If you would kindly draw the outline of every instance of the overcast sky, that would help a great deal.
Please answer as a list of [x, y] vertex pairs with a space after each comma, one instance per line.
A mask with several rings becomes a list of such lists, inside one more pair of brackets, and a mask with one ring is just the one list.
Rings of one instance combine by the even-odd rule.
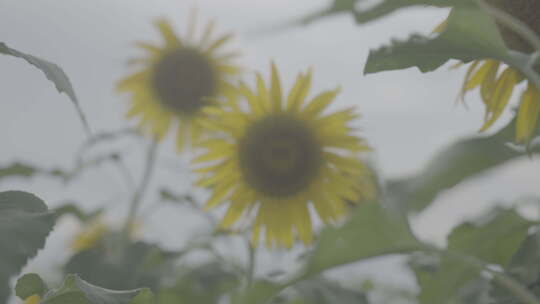
[[[449, 70], [447, 66], [429, 74], [423, 74], [414, 69], [363, 76], [362, 71], [369, 49], [378, 47], [393, 38], [403, 38], [414, 32], [427, 33], [446, 17], [447, 11], [434, 9], [410, 9], [359, 28], [348, 15], [325, 19], [315, 24], [266, 35], [254, 35], [258, 31], [319, 9], [332, 2], [325, 0], [275, 0], [269, 1], [235, 0], [220, 1], [144, 0], [42, 0], [38, 1], [0, 0], [0, 40], [17, 49], [56, 62], [66, 71], [72, 82], [91, 125], [95, 131], [112, 130], [131, 125], [122, 117], [126, 107], [126, 98], [113, 92], [114, 82], [129, 72], [125, 64], [128, 59], [140, 54], [133, 46], [134, 41], [160, 41], [152, 22], [157, 17], [168, 17], [179, 31], [185, 28], [189, 10], [196, 3], [203, 21], [215, 17], [220, 29], [238, 33], [235, 44], [244, 54], [240, 62], [249, 69], [260, 70], [267, 76], [269, 60], [275, 60], [287, 85], [301, 71], [311, 66], [314, 70], [314, 92], [342, 85], [343, 89], [335, 108], [355, 105], [363, 115], [358, 125], [374, 150], [371, 158], [384, 177], [399, 176], [412, 173], [424, 165], [433, 153], [451, 141], [466, 135], [473, 135], [479, 129], [483, 115], [481, 103], [476, 95], [469, 97], [469, 107], [456, 106], [454, 101], [462, 80], [464, 70]], [[71, 166], [73, 154], [84, 139], [84, 133], [67, 96], [58, 94], [40, 72], [19, 59], [2, 56], [0, 60], [0, 166], [16, 160], [49, 166]], [[535, 159], [510, 164], [485, 177], [468, 182], [444, 194], [431, 209], [415, 221], [414, 228], [422, 236], [439, 242], [458, 218], [473, 216], [488, 206], [496, 199], [514, 199], [520, 194], [540, 194], [537, 186], [539, 165]], [[93, 206], [112, 200], [125, 200], [128, 193], [117, 172], [108, 167], [86, 176], [76, 186], [65, 189], [53, 182], [37, 180], [30, 184], [18, 181], [0, 184], [0, 190], [15, 188], [34, 192], [52, 205], [64, 199], [83, 197], [85, 206]], [[201, 229], [201, 220], [187, 219], [177, 212], [166, 209], [149, 221], [148, 234], [176, 247], [181, 246], [189, 233]], [[58, 229], [49, 241], [55, 249], [48, 249], [42, 253], [42, 260], [59, 258], [60, 248], [76, 226], [70, 222]], [[130, 164], [140, 169], [141, 154], [133, 150]], [[138, 143], [129, 142], [117, 147], [126, 149], [143, 147]], [[165, 151], [166, 158], [172, 163], [177, 160], [171, 152]], [[189, 184], [178, 182], [178, 192], [184, 191]], [[507, 114], [492, 130], [502, 125], [509, 119]], [[177, 167], [181, 169], [186, 160], [179, 159]]]

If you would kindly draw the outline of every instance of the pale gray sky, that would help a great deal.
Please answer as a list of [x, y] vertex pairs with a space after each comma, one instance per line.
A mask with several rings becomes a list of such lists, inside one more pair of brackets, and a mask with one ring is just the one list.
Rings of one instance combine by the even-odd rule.
[[[220, 29], [238, 32], [236, 45], [245, 55], [241, 61], [245, 67], [267, 73], [269, 60], [275, 60], [285, 80], [292, 80], [298, 72], [312, 66], [314, 70], [314, 92], [341, 85], [343, 89], [335, 108], [356, 105], [364, 118], [357, 124], [374, 149], [372, 158], [384, 177], [399, 176], [411, 173], [423, 166], [433, 153], [451, 141], [461, 136], [474, 134], [481, 124], [483, 108], [477, 96], [470, 96], [468, 109], [454, 104], [464, 70], [449, 71], [448, 66], [429, 74], [422, 74], [414, 69], [363, 76], [362, 71], [369, 49], [377, 47], [395, 37], [403, 38], [414, 32], [427, 33], [445, 17], [448, 12], [432, 9], [409, 9], [382, 20], [358, 28], [347, 15], [329, 18], [312, 25], [263, 36], [252, 36], [253, 31], [275, 25], [321, 8], [331, 2], [326, 0], [275, 0], [269, 1], [235, 0], [222, 1], [140, 0], [42, 0], [38, 1], [0, 0], [0, 40], [17, 49], [58, 63], [70, 77], [91, 125], [95, 131], [117, 129], [131, 124], [123, 119], [127, 98], [113, 93], [114, 82], [129, 72], [125, 65], [126, 60], [140, 53], [133, 46], [133, 41], [160, 41], [152, 22], [155, 18], [164, 16], [170, 19], [178, 30], [185, 29], [189, 9], [196, 3], [202, 19], [216, 18]], [[49, 166], [71, 166], [72, 156], [84, 138], [83, 130], [67, 97], [57, 93], [40, 72], [19, 59], [0, 56], [0, 137], [2, 144], [0, 151], [0, 165], [16, 160]], [[435, 205], [416, 221], [414, 226], [420, 235], [440, 242], [457, 218], [473, 216], [497, 198], [514, 199], [520, 194], [540, 194], [537, 185], [539, 163], [535, 160], [523, 160], [495, 171], [490, 176], [472, 181], [444, 194]], [[32, 183], [17, 181], [0, 184], [0, 190], [14, 188], [34, 192], [53, 205], [63, 199], [83, 197], [85, 206], [93, 206], [111, 199], [121, 205], [128, 193], [117, 172], [108, 167], [85, 176], [76, 186], [65, 189], [56, 183], [37, 179]], [[189, 233], [203, 229], [203, 222], [175, 209], [166, 209], [154, 216], [160, 220], [149, 221], [148, 234], [175, 248], [181, 246]], [[59, 263], [65, 240], [77, 226], [68, 220], [58, 227], [37, 262], [30, 267], [49, 269], [49, 260]], [[141, 144], [126, 142], [115, 147], [131, 149], [129, 162], [140, 170]], [[170, 161], [175, 159], [171, 146], [165, 146], [165, 153]], [[179, 193], [189, 185], [180, 180], [177, 185]], [[506, 115], [496, 127], [502, 125], [510, 116]], [[178, 160], [178, 168], [185, 164], [185, 160]]]

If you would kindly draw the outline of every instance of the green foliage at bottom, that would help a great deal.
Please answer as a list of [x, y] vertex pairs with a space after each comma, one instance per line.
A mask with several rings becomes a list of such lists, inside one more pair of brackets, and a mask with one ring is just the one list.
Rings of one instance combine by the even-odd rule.
[[[95, 286], [83, 280], [78, 275], [68, 275], [60, 287], [56, 289], [52, 289], [46, 292], [40, 303], [43, 304], [154, 304], [154, 297], [152, 293], [149, 289], [141, 289], [122, 291], [116, 291], [105, 289], [101, 287]], [[37, 275], [31, 275], [35, 278], [28, 281], [29, 275], [21, 278], [17, 283], [17, 290], [31, 290], [35, 288], [36, 278]], [[19, 296], [29, 296], [26, 293]]]

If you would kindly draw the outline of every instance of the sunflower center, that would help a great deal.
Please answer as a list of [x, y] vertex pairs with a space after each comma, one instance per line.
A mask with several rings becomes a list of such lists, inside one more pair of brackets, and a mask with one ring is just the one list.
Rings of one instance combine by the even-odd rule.
[[242, 172], [250, 185], [260, 192], [273, 197], [284, 197], [294, 195], [306, 188], [317, 175], [318, 170], [321, 164], [322, 156], [321, 146], [316, 140], [312, 132], [306, 124], [291, 116], [281, 114], [269, 116], [253, 123], [240, 143], [240, 160]]
[[[540, 1], [536, 0], [490, 0], [489, 2], [495, 6], [505, 11], [523, 22], [540, 36]], [[506, 27], [499, 24], [500, 31], [508, 47], [514, 50], [526, 53], [530, 53], [534, 51], [534, 48], [524, 39], [518, 34]]]
[[175, 111], [185, 114], [191, 114], [198, 111], [206, 102], [204, 98], [213, 95], [216, 89], [216, 76], [210, 62], [201, 53], [194, 49], [186, 48], [181, 48], [167, 54], [159, 61], [155, 64], [152, 82], [153, 87], [163, 105]]

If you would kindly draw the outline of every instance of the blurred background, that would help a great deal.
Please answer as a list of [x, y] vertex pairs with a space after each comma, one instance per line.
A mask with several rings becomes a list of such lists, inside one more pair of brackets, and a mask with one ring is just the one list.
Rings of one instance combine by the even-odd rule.
[[[152, 22], [159, 17], [167, 17], [181, 34], [185, 30], [191, 8], [197, 7], [200, 21], [216, 19], [220, 31], [231, 31], [237, 34], [234, 45], [244, 53], [238, 62], [247, 69], [244, 79], [251, 83], [254, 69], [267, 75], [270, 60], [274, 60], [280, 68], [283, 83], [290, 84], [298, 72], [314, 67], [314, 93], [341, 85], [343, 89], [335, 108], [354, 106], [363, 115], [357, 126], [373, 148], [370, 159], [382, 178], [405, 176], [421, 169], [436, 151], [458, 138], [475, 135], [483, 119], [483, 105], [476, 94], [469, 95], [467, 106], [455, 103], [465, 69], [450, 70], [450, 64], [428, 75], [414, 69], [363, 76], [363, 66], [370, 48], [376, 48], [394, 38], [404, 38], [415, 32], [428, 33], [448, 15], [443, 9], [423, 8], [404, 10], [385, 19], [358, 27], [350, 16], [340, 15], [324, 19], [314, 24], [277, 31], [268, 30], [330, 5], [329, 0], [263, 1], [233, 0], [224, 1], [138, 0], [105, 1], [44, 0], [36, 1], [0, 0], [0, 40], [13, 48], [55, 62], [63, 68], [70, 78], [94, 132], [117, 130], [134, 125], [124, 118], [128, 97], [114, 93], [115, 82], [132, 71], [126, 64], [129, 59], [141, 54], [134, 46], [135, 41], [161, 42]], [[51, 168], [57, 167], [70, 168], [74, 166], [74, 156], [87, 137], [67, 96], [58, 94], [41, 72], [17, 58], [0, 55], [0, 166], [19, 161]], [[440, 243], [456, 222], [473, 216], [493, 205], [516, 199], [516, 193], [540, 194], [536, 181], [540, 167], [539, 162], [534, 158], [516, 161], [446, 192], [428, 209], [413, 219], [414, 230], [422, 238]], [[150, 211], [139, 234], [172, 249], [183, 248], [191, 235], [208, 230], [205, 218], [194, 215], [190, 209], [164, 205], [153, 209], [159, 186], [166, 185], [177, 193], [190, 193], [192, 177], [188, 172], [188, 159], [175, 155], [173, 145], [169, 143], [160, 149], [159, 169], [141, 209]], [[65, 188], [61, 183], [37, 177], [30, 181], [13, 179], [0, 182], [0, 191], [14, 189], [29, 191], [37, 194], [53, 207], [64, 201], [76, 199], [85, 210], [114, 205], [107, 217], [108, 222], [119, 227], [123, 221], [130, 190], [117, 170], [106, 164], [84, 174], [81, 179]], [[56, 228], [48, 240], [47, 246], [25, 270], [53, 274], [70, 253], [66, 248], [80, 224], [67, 217]], [[367, 278], [415, 286], [408, 274], [400, 270], [400, 258], [384, 258], [337, 270], [337, 277], [345, 272], [360, 279]], [[112, 148], [126, 154], [126, 162], [136, 178], [141, 174], [145, 148], [144, 140], [132, 138], [115, 142]], [[264, 252], [258, 263], [258, 273], [264, 274], [270, 263], [286, 269], [295, 262], [295, 251]], [[246, 250], [233, 244], [222, 248], [242, 260]], [[508, 123], [511, 113], [507, 113], [490, 132]], [[203, 200], [207, 193], [195, 193]], [[98, 146], [92, 153], [102, 153]]]

